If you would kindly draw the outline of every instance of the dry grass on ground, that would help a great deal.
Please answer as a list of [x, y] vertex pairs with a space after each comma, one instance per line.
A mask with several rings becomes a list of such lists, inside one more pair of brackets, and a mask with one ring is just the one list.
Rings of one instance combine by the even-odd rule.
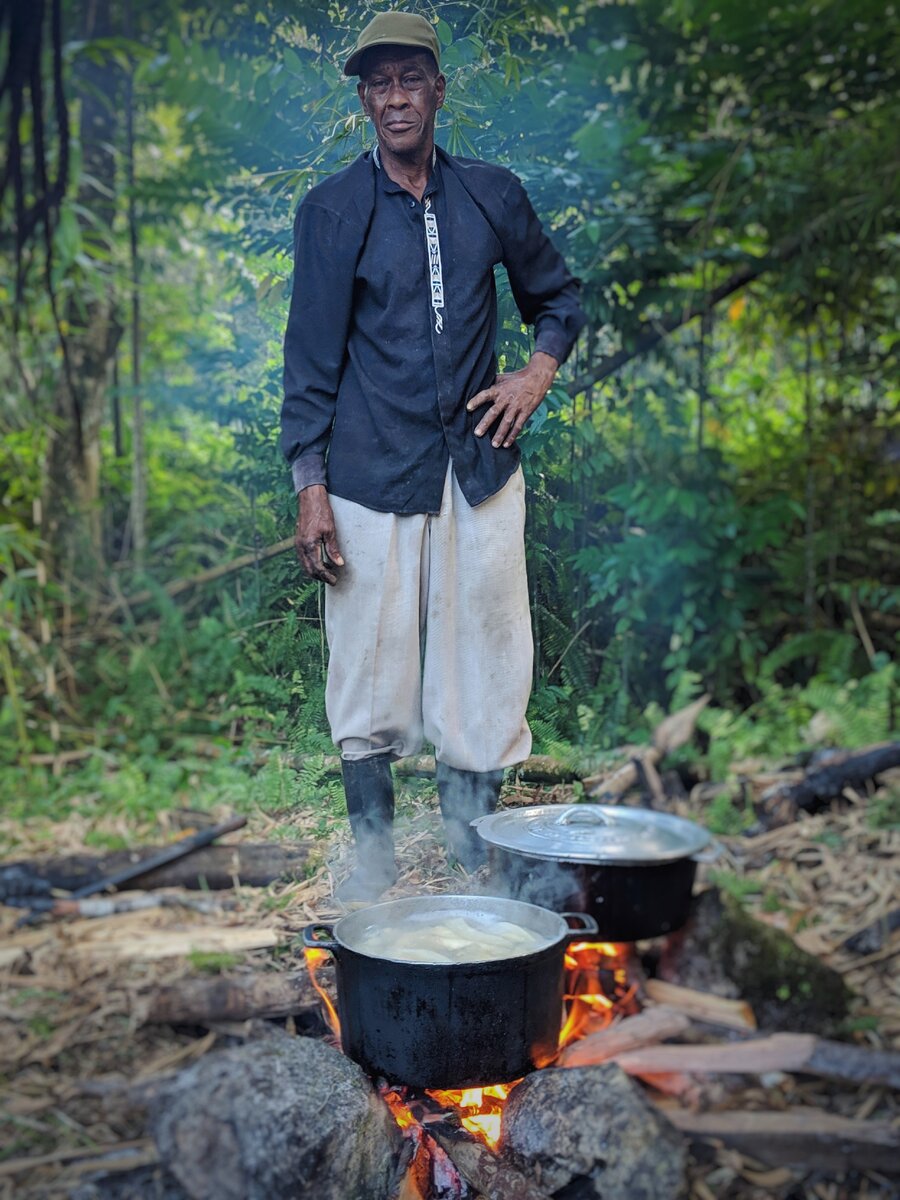
[[[142, 1007], [155, 986], [191, 970], [281, 970], [298, 965], [300, 929], [311, 920], [337, 915], [330, 893], [347, 860], [346, 831], [339, 825], [307, 878], [264, 889], [238, 888], [216, 914], [168, 907], [92, 921], [58, 921], [16, 931], [17, 912], [0, 908], [0, 1060], [4, 1063], [0, 1098], [0, 1198], [62, 1199], [96, 1168], [98, 1158], [118, 1147], [122, 1165], [154, 1161], [154, 1146], [145, 1138], [142, 1111], [122, 1103], [123, 1088], [178, 1068], [238, 1034], [239, 1030], [176, 1029], [142, 1024]], [[897, 905], [900, 829], [873, 827], [876, 800], [854, 797], [824, 813], [756, 837], [726, 839], [726, 854], [718, 865], [757, 917], [786, 929], [801, 946], [840, 971], [857, 994], [858, 1041], [876, 1048], [900, 1048], [900, 930], [878, 952], [862, 958], [841, 948], [843, 941]], [[787, 1170], [774, 1171], [724, 1148], [693, 1161], [692, 1199], [787, 1196], [824, 1200], [892, 1195], [875, 1175], [848, 1181], [811, 1177], [801, 1184]], [[435, 799], [426, 793], [401, 805], [399, 848], [401, 878], [392, 896], [465, 888], [465, 878], [449, 868], [439, 839]], [[881, 1088], [863, 1088], [857, 1094], [789, 1077], [741, 1093], [741, 1106], [784, 1107], [798, 1103], [816, 1104], [849, 1115], [900, 1121], [897, 1097]], [[97, 826], [76, 815], [53, 826], [15, 828], [16, 857], [80, 849]], [[318, 822], [314, 815], [293, 813], [278, 819], [258, 814], [241, 836], [249, 840], [308, 838]], [[100, 832], [153, 842], [172, 832], [170, 815], [161, 828], [108, 820]], [[542, 792], [521, 788], [508, 792], [507, 803], [570, 799], [564, 787]], [[196, 951], [186, 958], [152, 957], [176, 931]], [[222, 954], [213, 931], [242, 931], [248, 949]], [[686, 801], [679, 810], [699, 818]]]

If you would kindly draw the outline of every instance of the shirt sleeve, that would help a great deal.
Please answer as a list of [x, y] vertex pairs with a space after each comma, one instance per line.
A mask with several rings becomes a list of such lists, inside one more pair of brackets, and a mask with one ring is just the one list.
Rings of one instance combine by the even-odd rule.
[[295, 491], [325, 481], [325, 456], [334, 420], [336, 400], [343, 368], [352, 308], [354, 271], [343, 259], [342, 251], [351, 240], [342, 235], [342, 218], [321, 205], [305, 200], [299, 206], [294, 225], [294, 260], [293, 287], [284, 342], [284, 396], [281, 413], [281, 448], [291, 468]]
[[561, 365], [570, 354], [578, 334], [587, 322], [579, 301], [580, 283], [569, 271], [564, 260], [544, 231], [520, 180], [512, 175], [505, 206], [507, 217], [502, 235], [503, 259], [509, 278], [514, 299], [524, 322], [535, 327], [535, 350], [551, 354]]

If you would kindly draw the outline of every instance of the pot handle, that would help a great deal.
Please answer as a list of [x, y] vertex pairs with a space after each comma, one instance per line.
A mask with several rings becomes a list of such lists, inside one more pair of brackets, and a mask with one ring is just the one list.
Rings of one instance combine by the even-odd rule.
[[303, 946], [307, 948], [318, 949], [334, 952], [338, 950], [338, 944], [333, 935], [333, 925], [319, 922], [305, 926], [302, 933]]
[[691, 856], [694, 862], [702, 864], [715, 862], [721, 856], [724, 851], [723, 843], [713, 840], [707, 849], [698, 852]]
[[610, 818], [595, 808], [577, 804], [567, 806], [556, 820], [555, 824], [564, 826], [573, 825], [607, 826], [613, 824]]
[[[588, 913], [576, 912], [563, 912], [559, 914], [570, 926], [568, 934], [565, 939], [567, 943], [578, 940], [584, 940], [585, 936], [594, 936], [599, 934], [599, 927], [594, 917]], [[571, 922], [582, 922], [581, 927], [571, 928]]]

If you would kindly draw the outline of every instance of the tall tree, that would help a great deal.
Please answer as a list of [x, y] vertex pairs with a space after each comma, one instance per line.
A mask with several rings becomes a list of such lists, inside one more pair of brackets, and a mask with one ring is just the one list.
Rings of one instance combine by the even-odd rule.
[[[90, 581], [102, 565], [102, 515], [100, 506], [101, 430], [106, 415], [116, 349], [123, 332], [111, 270], [101, 263], [112, 261], [112, 231], [118, 191], [115, 148], [120, 134], [117, 97], [121, 90], [121, 72], [111, 56], [100, 54], [82, 61], [76, 73], [74, 92], [80, 115], [78, 138], [82, 164], [76, 196], [80, 207], [83, 236], [94, 240], [101, 252], [66, 295], [63, 337], [69, 370], [60, 372], [55, 390], [46, 463], [44, 506], [46, 531], [56, 560], [71, 575]], [[115, 31], [111, 0], [87, 0], [77, 12], [78, 35], [88, 41], [112, 37]]]

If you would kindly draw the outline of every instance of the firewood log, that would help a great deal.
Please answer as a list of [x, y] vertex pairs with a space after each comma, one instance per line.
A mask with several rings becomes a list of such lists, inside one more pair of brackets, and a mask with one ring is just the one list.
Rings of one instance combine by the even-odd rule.
[[727, 999], [711, 993], [685, 987], [657, 979], [648, 979], [645, 984], [646, 996], [658, 1004], [679, 1010], [694, 1020], [713, 1025], [717, 1025], [743, 1032], [757, 1030], [757, 1025], [752, 1009], [746, 1001]]
[[900, 765], [900, 740], [873, 745], [858, 751], [833, 754], [826, 762], [817, 764], [807, 771], [799, 781], [780, 783], [766, 790], [761, 798], [764, 809], [785, 803], [809, 812], [817, 812], [832, 800], [840, 796], [846, 787], [860, 787], [881, 773]]
[[692, 1139], [721, 1141], [767, 1164], [793, 1166], [805, 1170], [874, 1170], [892, 1176], [900, 1175], [900, 1131], [887, 1121], [866, 1121], [843, 1117], [808, 1107], [798, 1107], [782, 1111], [751, 1111], [735, 1110], [697, 1114], [666, 1106], [665, 1115], [675, 1127]]
[[488, 1200], [550, 1200], [549, 1196], [517, 1169], [504, 1161], [467, 1134], [431, 1125], [429, 1133], [450, 1158], [463, 1178]]
[[287, 973], [272, 972], [210, 978], [187, 975], [144, 998], [142, 1018], [146, 1023], [200, 1025], [223, 1021], [242, 1021], [254, 1018], [273, 1019], [319, 1011], [321, 1003], [306, 970]]
[[697, 1072], [761, 1074], [777, 1071], [809, 1074], [846, 1084], [872, 1083], [900, 1089], [900, 1053], [874, 1050], [818, 1038], [810, 1034], [783, 1033], [734, 1043], [691, 1045], [648, 1046], [614, 1056], [617, 1064], [631, 1076], [669, 1072]]
[[658, 1005], [587, 1036], [562, 1050], [556, 1062], [557, 1067], [572, 1067], [596, 1065], [613, 1058], [620, 1054], [672, 1037], [683, 1035], [688, 1029], [691, 1023], [686, 1015], [663, 1005]]

